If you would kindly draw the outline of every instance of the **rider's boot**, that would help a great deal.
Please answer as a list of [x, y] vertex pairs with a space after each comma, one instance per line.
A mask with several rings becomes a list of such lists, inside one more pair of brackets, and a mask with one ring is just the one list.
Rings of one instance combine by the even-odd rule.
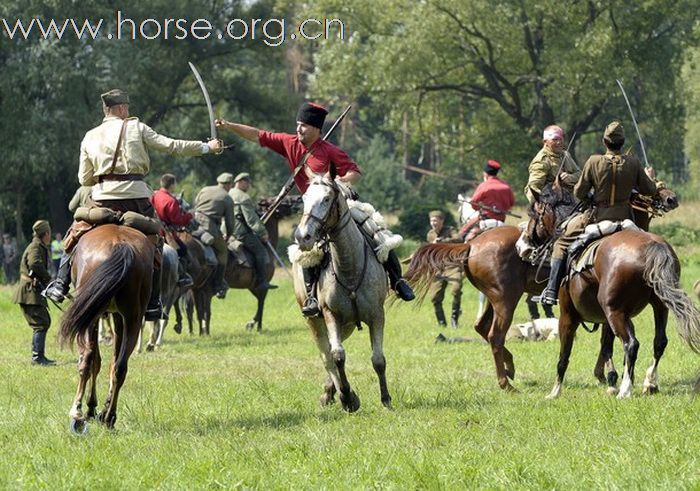
[[193, 285], [193, 280], [191, 276], [187, 271], [187, 266], [188, 262], [187, 255], [179, 257], [178, 271], [178, 275], [177, 286], [184, 289], [187, 288], [191, 288]]
[[435, 315], [439, 326], [442, 327], [446, 327], [447, 325], [445, 314], [443, 308], [441, 304], [434, 304]]
[[383, 266], [388, 274], [391, 288], [395, 291], [400, 298], [405, 301], [410, 301], [415, 299], [415, 295], [412, 289], [406, 280], [402, 277], [401, 266], [399, 259], [394, 250], [391, 250], [386, 261]]
[[267, 251], [263, 250], [262, 252], [258, 251], [254, 256], [255, 278], [259, 280], [255, 289], [258, 290], [264, 290], [275, 289], [279, 287], [276, 285], [270, 284], [266, 277], [267, 269], [267, 262], [268, 256]]
[[61, 303], [65, 298], [70, 288], [72, 255], [64, 253], [61, 258], [59, 268], [55, 279], [49, 283], [47, 287], [40, 294], [56, 303]]
[[548, 305], [556, 305], [559, 290], [559, 286], [563, 277], [566, 272], [566, 257], [562, 258], [552, 258], [551, 263], [551, 268], [547, 286], [539, 297], [533, 297], [532, 301]]
[[456, 302], [454, 302], [452, 306], [451, 319], [451, 324], [452, 328], [456, 328], [455, 329], [459, 327], [458, 321], [461, 313], [460, 304]]
[[163, 310], [163, 308], [160, 297], [161, 289], [161, 269], [154, 267], [152, 281], [151, 295], [148, 304], [145, 314], [145, 321], [157, 321], [161, 319], [167, 320], [167, 316]]
[[50, 359], [46, 358], [45, 353], [45, 342], [47, 331], [42, 329], [41, 331], [35, 330], [33, 334], [32, 347], [32, 364], [43, 365], [47, 366], [50, 365], [55, 365], [55, 361]]
[[228, 285], [225, 280], [225, 272], [226, 268], [224, 265], [218, 264], [215, 269], [213, 275], [213, 280], [215, 293], [216, 297], [220, 299], [225, 299], [228, 288]]
[[307, 297], [301, 309], [303, 316], [308, 318], [320, 316], [320, 310], [318, 301], [316, 297], [316, 293], [319, 267], [310, 267], [308, 268], [302, 268]]

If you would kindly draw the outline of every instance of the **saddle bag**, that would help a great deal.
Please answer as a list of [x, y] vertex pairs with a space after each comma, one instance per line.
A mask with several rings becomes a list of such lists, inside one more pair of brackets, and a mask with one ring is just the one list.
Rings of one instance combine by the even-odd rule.
[[131, 227], [136, 229], [147, 235], [159, 234], [162, 227], [160, 220], [154, 218], [150, 218], [136, 212], [128, 211], [122, 215], [120, 223], [123, 225]]
[[113, 224], [118, 224], [121, 218], [121, 213], [109, 208], [101, 207], [89, 207], [83, 206], [77, 208], [74, 214], [74, 220], [86, 222], [92, 225]]

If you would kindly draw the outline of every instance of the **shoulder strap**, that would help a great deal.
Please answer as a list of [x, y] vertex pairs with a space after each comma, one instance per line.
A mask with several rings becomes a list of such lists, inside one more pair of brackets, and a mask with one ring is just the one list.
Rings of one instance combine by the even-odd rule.
[[123, 140], [126, 128], [127, 123], [128, 119], [124, 119], [121, 127], [120, 132], [117, 143], [111, 166], [107, 174], [112, 174], [115, 168], [118, 157], [120, 153], [121, 148], [121, 144]]

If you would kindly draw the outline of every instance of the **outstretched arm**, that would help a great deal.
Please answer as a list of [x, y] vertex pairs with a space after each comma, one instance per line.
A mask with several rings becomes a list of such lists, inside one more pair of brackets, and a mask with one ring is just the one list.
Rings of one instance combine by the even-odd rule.
[[258, 143], [258, 137], [259, 129], [249, 126], [241, 124], [235, 123], [230, 122], [223, 119], [216, 119], [215, 121], [216, 127], [228, 130], [241, 137], [247, 140]]

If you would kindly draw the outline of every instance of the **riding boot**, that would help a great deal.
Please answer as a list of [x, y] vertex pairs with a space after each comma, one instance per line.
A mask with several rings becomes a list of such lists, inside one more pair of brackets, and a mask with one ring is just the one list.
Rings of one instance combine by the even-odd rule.
[[55, 279], [49, 283], [45, 289], [41, 293], [42, 296], [51, 300], [56, 303], [61, 303], [65, 298], [70, 288], [72, 255], [63, 253], [61, 258], [57, 274]]
[[394, 250], [391, 250], [386, 261], [383, 266], [388, 274], [391, 287], [403, 301], [410, 301], [415, 299], [415, 294], [406, 280], [402, 278], [401, 265], [399, 260]]
[[301, 310], [304, 317], [317, 317], [321, 314], [316, 294], [319, 270], [319, 267], [311, 267], [307, 268], [302, 268], [307, 297]]
[[55, 365], [55, 361], [49, 359], [45, 357], [45, 342], [47, 331], [44, 330], [40, 331], [34, 331], [33, 335], [32, 346], [32, 364], [42, 365], [46, 366], [51, 365]]
[[163, 308], [160, 297], [161, 289], [161, 268], [154, 268], [153, 272], [151, 294], [145, 314], [145, 321], [157, 321], [161, 319], [167, 320], [167, 316], [163, 310]]
[[226, 295], [228, 289], [228, 285], [225, 280], [225, 273], [226, 267], [222, 265], [218, 264], [215, 269], [213, 275], [213, 280], [216, 298], [223, 299], [227, 296]]
[[543, 292], [539, 297], [533, 297], [532, 301], [548, 305], [556, 305], [558, 296], [559, 286], [563, 277], [566, 272], [566, 258], [552, 258], [551, 263], [551, 268], [547, 286]]
[[442, 327], [446, 327], [447, 324], [443, 308], [441, 304], [434, 304], [435, 315], [439, 326]]
[[546, 318], [553, 318], [555, 317], [553, 311], [552, 306], [548, 304], [544, 304], [543, 307], [544, 313]]
[[270, 284], [266, 278], [267, 268], [267, 251], [258, 252], [254, 256], [254, 260], [255, 272], [257, 283], [256, 290], [261, 290], [274, 289], [278, 288], [277, 285]]
[[452, 308], [451, 317], [451, 324], [452, 328], [456, 328], [455, 329], [459, 327], [458, 321], [461, 313], [460, 306], [459, 304], [453, 304]]
[[187, 271], [188, 260], [186, 256], [179, 257], [178, 272], [178, 276], [177, 285], [181, 288], [189, 288], [193, 286], [193, 279]]

